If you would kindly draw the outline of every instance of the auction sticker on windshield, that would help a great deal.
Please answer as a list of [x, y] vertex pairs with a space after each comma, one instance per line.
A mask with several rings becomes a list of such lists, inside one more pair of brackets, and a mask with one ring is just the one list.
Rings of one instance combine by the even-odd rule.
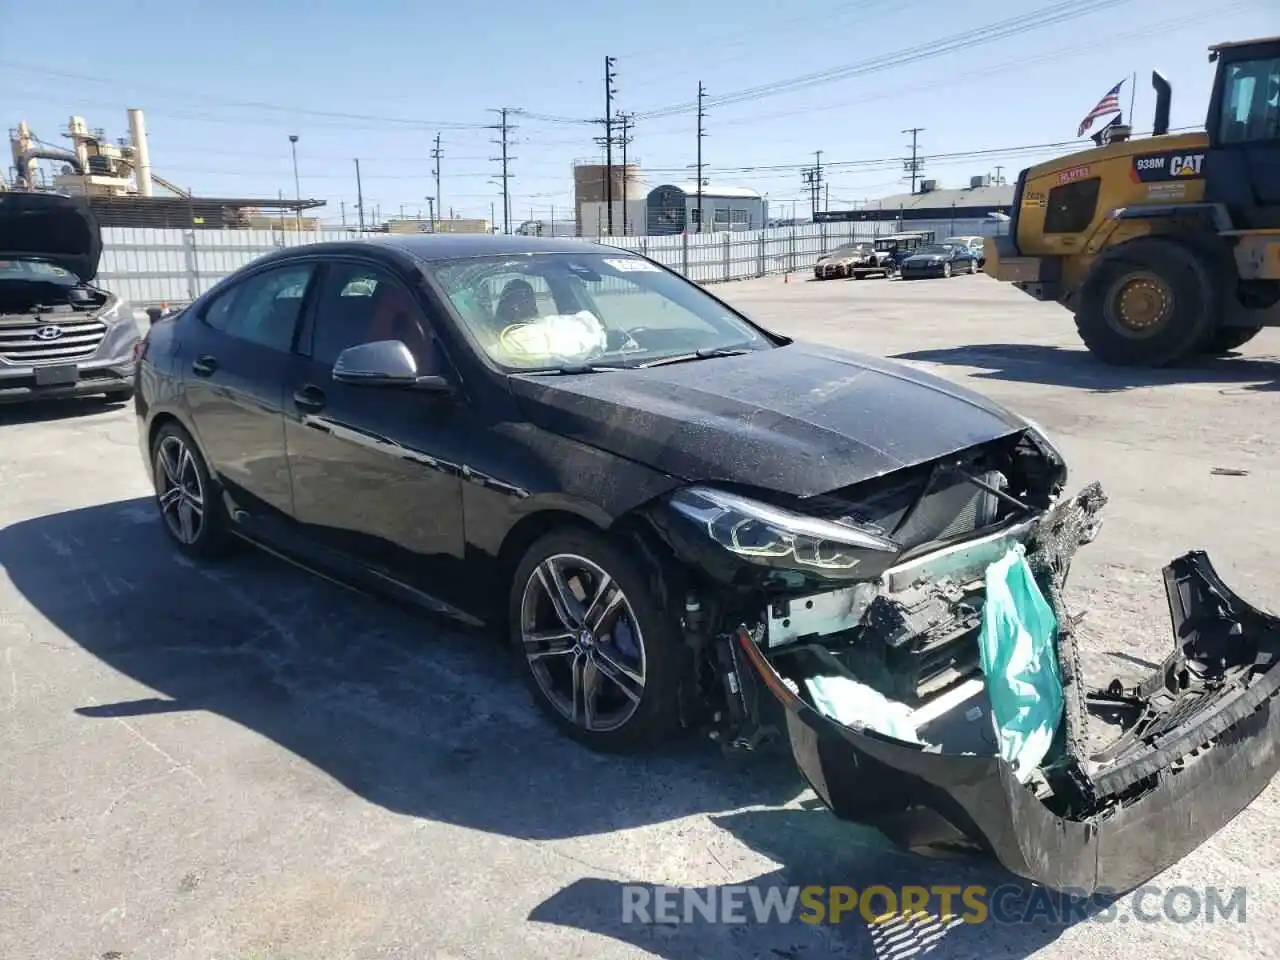
[[659, 268], [648, 261], [637, 258], [607, 258], [602, 262], [621, 272], [660, 272]]

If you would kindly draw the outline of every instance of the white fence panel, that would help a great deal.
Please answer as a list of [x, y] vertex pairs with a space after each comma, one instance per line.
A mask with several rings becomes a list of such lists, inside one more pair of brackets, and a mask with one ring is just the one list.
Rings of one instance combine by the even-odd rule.
[[[325, 240], [359, 239], [361, 234], [353, 231], [231, 230], [190, 230], [139, 228], [103, 228], [104, 251], [98, 282], [140, 306], [187, 302], [258, 257], [283, 247]], [[939, 239], [949, 235], [990, 235], [1001, 231], [1005, 225], [997, 221], [960, 219], [941, 221], [908, 221], [900, 227], [894, 222], [845, 222], [810, 224], [764, 230], [666, 236], [618, 236], [601, 238], [599, 242], [645, 255], [699, 283], [714, 283], [810, 269], [816, 258], [851, 240], [868, 240], [900, 230], [932, 230]]]

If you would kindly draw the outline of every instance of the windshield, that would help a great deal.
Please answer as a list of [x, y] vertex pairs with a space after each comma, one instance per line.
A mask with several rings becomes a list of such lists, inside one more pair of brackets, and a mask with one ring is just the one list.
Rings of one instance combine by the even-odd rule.
[[860, 253], [865, 252], [866, 246], [862, 244], [852, 244], [839, 247], [826, 256], [831, 257], [844, 257]]
[[0, 280], [21, 280], [58, 283], [68, 285], [75, 285], [76, 279], [69, 271], [43, 261], [22, 259], [24, 260], [0, 260]]
[[919, 248], [916, 252], [919, 255], [928, 255], [939, 256], [946, 255], [952, 251], [955, 245], [949, 244], [931, 244]]
[[553, 369], [576, 363], [610, 366], [628, 366], [707, 351], [772, 349], [773, 342], [694, 284], [641, 258], [621, 252], [583, 252], [470, 259], [440, 263], [430, 268], [473, 341], [498, 365], [509, 370]]
[[885, 252], [896, 250], [899, 246], [899, 242], [895, 240], [878, 240], [875, 244], [875, 250]]

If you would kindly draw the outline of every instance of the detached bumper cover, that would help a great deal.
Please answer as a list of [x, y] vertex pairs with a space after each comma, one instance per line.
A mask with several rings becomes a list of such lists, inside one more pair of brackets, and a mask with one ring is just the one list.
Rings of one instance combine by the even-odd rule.
[[786, 726], [795, 760], [810, 785], [839, 818], [875, 825], [905, 847], [967, 842], [985, 849], [1012, 873], [1058, 890], [1081, 893], [1130, 891], [1190, 853], [1247, 807], [1280, 769], [1280, 712], [1275, 703], [1280, 684], [1280, 620], [1245, 603], [1221, 582], [1205, 554], [1193, 551], [1173, 561], [1163, 571], [1176, 647], [1164, 664], [1137, 687], [1125, 690], [1118, 681], [1092, 698], [1090, 707], [1130, 713], [1126, 731], [1111, 747], [1088, 758], [1061, 757], [1057, 783], [1072, 782], [1074, 787], [1042, 800], [999, 757], [941, 754], [834, 722], [795, 695], [744, 630], [738, 636], [740, 650], [786, 709]]

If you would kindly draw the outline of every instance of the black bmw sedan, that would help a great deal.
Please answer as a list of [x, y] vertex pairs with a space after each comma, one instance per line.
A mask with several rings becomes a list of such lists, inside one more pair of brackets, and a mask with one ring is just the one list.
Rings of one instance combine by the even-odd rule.
[[[705, 723], [727, 742], [748, 746], [784, 728], [801, 771], [837, 816], [899, 830], [919, 811], [940, 843], [974, 840], [1015, 871], [1061, 889], [1143, 882], [1236, 814], [1280, 768], [1280, 715], [1234, 730], [1280, 688], [1280, 623], [1248, 607], [1219, 581], [1202, 553], [1180, 558], [1165, 571], [1178, 640], [1170, 663], [1213, 663], [1218, 680], [1177, 685], [1191, 667], [1161, 669], [1137, 687], [1108, 686], [1135, 721], [1099, 764], [1087, 752], [1078, 661], [1062, 589], [1075, 549], [1093, 538], [1104, 497], [1096, 483], [1069, 497], [1063, 456], [1036, 426], [965, 389], [888, 361], [792, 341], [761, 327], [705, 289], [639, 255], [587, 242], [537, 238], [439, 235], [308, 245], [270, 253], [221, 282], [180, 313], [154, 322], [140, 350], [135, 396], [140, 442], [164, 527], [181, 552], [206, 557], [245, 540], [341, 582], [406, 600], [473, 625], [502, 625], [540, 706], [565, 731], [597, 749], [648, 747], [681, 728]], [[1012, 679], [981, 644], [987, 578], [1023, 555], [1057, 622], [1055, 670]], [[1034, 742], [1000, 708], [1030, 691], [1050, 708]], [[1211, 762], [1184, 769], [1183, 755], [1222, 733]], [[1192, 733], [1155, 747], [1171, 723]]]

